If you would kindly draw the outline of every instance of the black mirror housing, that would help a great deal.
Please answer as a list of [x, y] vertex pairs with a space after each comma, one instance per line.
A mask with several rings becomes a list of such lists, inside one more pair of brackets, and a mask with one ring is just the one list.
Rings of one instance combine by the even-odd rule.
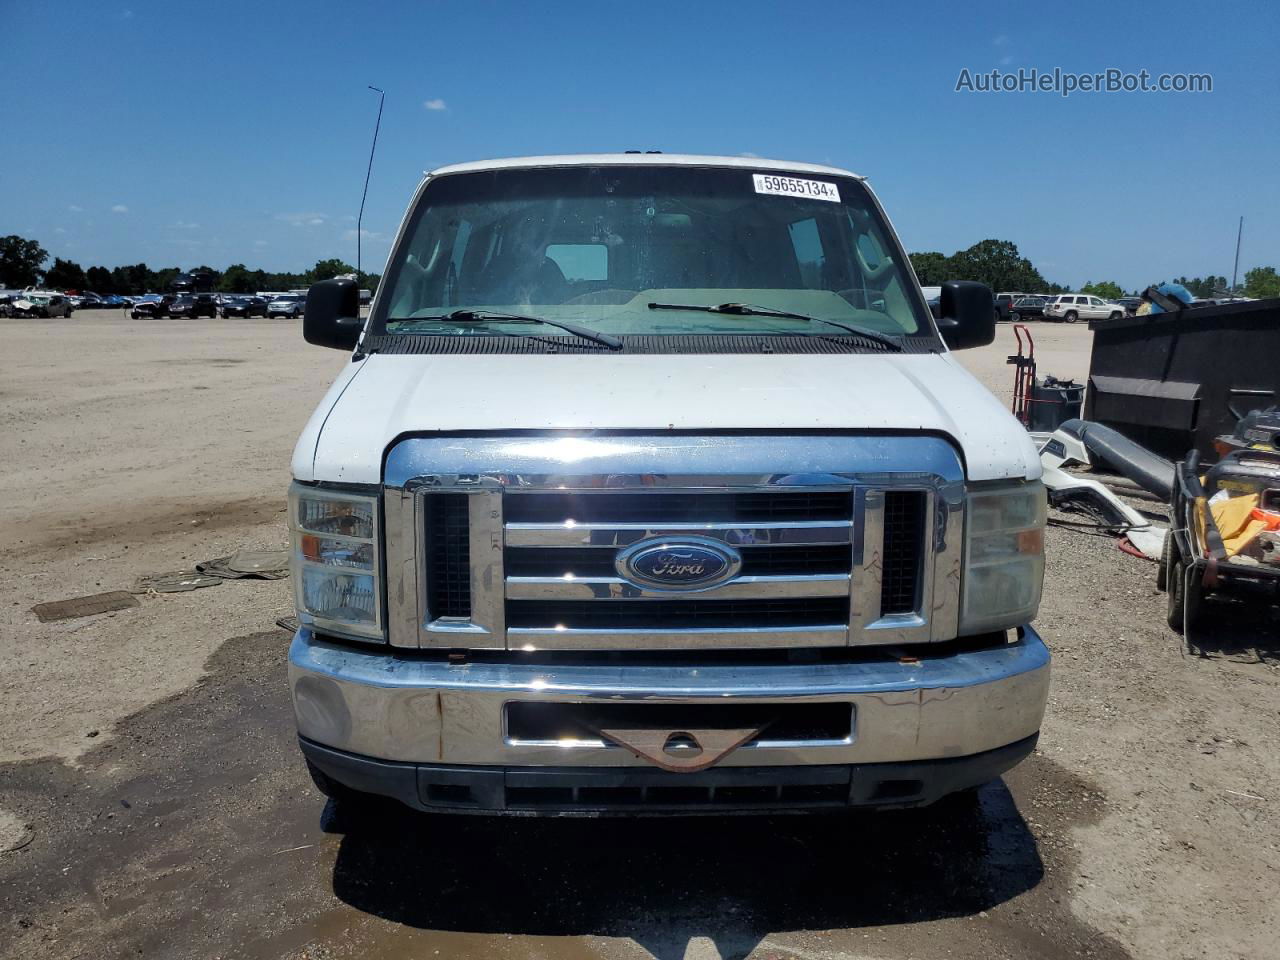
[[359, 291], [356, 281], [348, 278], [337, 278], [313, 284], [309, 289], [304, 309], [303, 333], [306, 341], [315, 345], [350, 351], [355, 348], [365, 322], [360, 318]]
[[994, 297], [990, 288], [984, 284], [970, 281], [947, 281], [941, 285], [937, 323], [940, 333], [950, 349], [955, 350], [988, 345], [995, 340], [995, 310]]

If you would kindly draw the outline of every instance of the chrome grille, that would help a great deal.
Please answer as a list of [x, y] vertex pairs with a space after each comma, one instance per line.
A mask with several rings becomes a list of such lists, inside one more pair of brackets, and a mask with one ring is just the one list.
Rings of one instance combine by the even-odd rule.
[[[386, 541], [390, 643], [400, 646], [529, 650], [669, 650], [832, 647], [950, 639], [956, 632], [960, 580], [963, 474], [953, 447], [938, 438], [783, 436], [664, 437], [602, 435], [593, 437], [473, 437], [409, 438], [390, 450], [386, 466]], [[617, 554], [643, 540], [686, 537], [720, 540], [741, 554], [742, 564], [726, 581], [697, 590], [658, 590], [619, 574]]]
[[[510, 492], [504, 499], [507, 636], [536, 647], [644, 646], [756, 645], [768, 632], [782, 630], [794, 645], [844, 645], [847, 635], [852, 558], [853, 490], [705, 491], [661, 492], [644, 489], [624, 492]], [[744, 566], [727, 584], [694, 593], [650, 591], [619, 576], [614, 564], [619, 551], [641, 539], [695, 534], [723, 541], [741, 552]]]

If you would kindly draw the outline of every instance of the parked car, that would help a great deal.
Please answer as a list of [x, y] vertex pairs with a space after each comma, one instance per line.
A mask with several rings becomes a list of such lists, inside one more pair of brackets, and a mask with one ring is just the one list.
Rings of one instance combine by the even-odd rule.
[[72, 307], [68, 298], [60, 294], [34, 293], [24, 293], [20, 298], [14, 301], [13, 306], [16, 316], [44, 318], [69, 318], [72, 313]]
[[131, 315], [132, 319], [147, 318], [160, 318], [169, 316], [169, 307], [176, 298], [175, 294], [166, 294], [162, 295], [146, 295], [135, 301], [131, 309]]
[[1006, 321], [1011, 319], [1012, 307], [1013, 302], [1028, 295], [1022, 292], [1003, 292], [995, 294], [995, 304], [997, 315], [996, 317], [997, 321]]
[[1046, 304], [1046, 299], [1037, 296], [1021, 297], [1013, 302], [1010, 311], [1010, 319], [1016, 322], [1032, 318], [1043, 318]]
[[176, 318], [188, 317], [193, 318], [203, 316], [216, 319], [218, 311], [214, 295], [206, 293], [180, 294], [169, 304], [168, 311], [169, 315]]
[[1077, 320], [1114, 319], [1122, 318], [1126, 310], [1121, 305], [1109, 302], [1095, 296], [1079, 294], [1066, 294], [1055, 297], [1044, 306], [1044, 318], [1048, 320], [1058, 320], [1074, 324]]
[[305, 295], [287, 294], [268, 301], [266, 308], [266, 315], [270, 318], [284, 317], [297, 318], [303, 315], [306, 299]]
[[1123, 307], [1126, 313], [1132, 315], [1139, 309], [1144, 301], [1139, 297], [1122, 297], [1117, 299], [1116, 303]]
[[253, 295], [230, 295], [223, 298], [221, 310], [221, 314], [224, 318], [231, 317], [242, 317], [267, 316], [267, 302], [264, 298]]
[[[1040, 602], [1047, 502], [1038, 455], [1019, 422], [947, 351], [991, 344], [995, 335], [992, 291], [981, 283], [944, 282], [934, 323], [902, 247], [864, 179], [836, 168], [733, 157], [616, 154], [475, 162], [433, 171], [415, 193], [369, 319], [361, 320], [356, 280], [333, 278], [310, 288], [301, 331], [308, 342], [345, 351], [348, 361], [296, 443], [287, 515], [298, 621], [287, 668], [301, 748], [316, 784], [351, 819], [386, 815], [361, 799], [378, 793], [420, 810], [519, 815], [704, 814], [921, 806], [998, 777], [1033, 751], [1046, 705], [1051, 657], [1032, 624]], [[617, 240], [606, 256], [595, 231]]]

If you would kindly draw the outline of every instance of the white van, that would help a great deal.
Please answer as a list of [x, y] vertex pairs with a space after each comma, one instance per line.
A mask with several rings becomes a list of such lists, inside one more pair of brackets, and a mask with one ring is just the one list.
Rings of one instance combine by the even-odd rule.
[[1033, 750], [1046, 702], [1050, 656], [1031, 624], [1040, 603], [1046, 499], [1037, 452], [1021, 426], [950, 352], [993, 341], [992, 292], [978, 283], [943, 284], [934, 321], [904, 251], [863, 177], [831, 167], [740, 158], [621, 154], [513, 159], [447, 166], [427, 175], [410, 203], [367, 320], [351, 278], [315, 284], [306, 299], [305, 339], [349, 352], [352, 358], [311, 418], [295, 449], [289, 512], [299, 622], [288, 665], [301, 747], [319, 789], [350, 807], [376, 793], [424, 810], [527, 814], [682, 813], [922, 805], [997, 777]]

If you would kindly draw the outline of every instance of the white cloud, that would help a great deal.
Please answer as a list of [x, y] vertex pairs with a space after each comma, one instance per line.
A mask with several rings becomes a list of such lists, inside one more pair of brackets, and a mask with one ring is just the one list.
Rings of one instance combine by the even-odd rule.
[[999, 61], [1001, 65], [1009, 65], [1014, 61], [1014, 57], [1011, 55], [1008, 55], [1001, 57]]
[[440, 98], [434, 98], [424, 101], [423, 108], [429, 111], [444, 111], [448, 109], [446, 102]]
[[130, 9], [124, 9], [121, 15], [123, 19], [132, 19], [134, 16], [134, 11]]
[[252, 246], [260, 248], [268, 246], [268, 243], [264, 240], [255, 240]]
[[1009, 37], [1003, 33], [994, 37], [992, 41], [993, 45], [998, 46], [1002, 46], [1008, 43]]
[[129, 208], [123, 204], [116, 204], [111, 207], [112, 212], [121, 214], [129, 212]]
[[68, 231], [61, 227], [57, 227], [53, 230], [55, 234], [64, 234]]
[[73, 204], [68, 206], [68, 211], [75, 213], [80, 213], [84, 211], [83, 207]]
[[[378, 232], [365, 229], [360, 229], [360, 235], [361, 239], [367, 241], [385, 242], [389, 239], [385, 234]], [[345, 240], [354, 240], [357, 235], [357, 231], [353, 229], [348, 229], [343, 235]]]
[[328, 221], [328, 215], [320, 212], [300, 212], [296, 213], [279, 213], [275, 215], [275, 219], [296, 226], [301, 226], [305, 225], [314, 226], [322, 225]]
[[738, 154], [740, 157], [749, 158], [759, 158], [759, 154], [749, 151], [744, 151]]
[[198, 229], [201, 225], [196, 222], [188, 222], [180, 220], [174, 223], [175, 228], [189, 230]]

